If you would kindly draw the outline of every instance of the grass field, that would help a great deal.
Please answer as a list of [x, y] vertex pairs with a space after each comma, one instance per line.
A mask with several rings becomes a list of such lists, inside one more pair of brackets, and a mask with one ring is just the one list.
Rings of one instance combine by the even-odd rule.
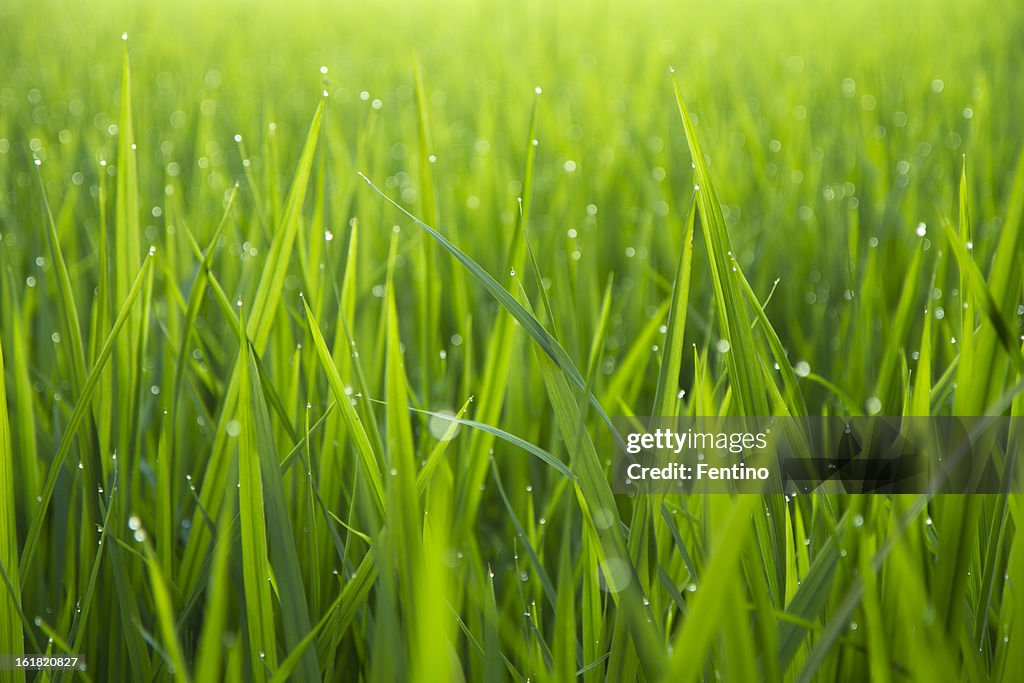
[[357, 3], [86, 3], [40, 0], [0, 6], [0, 654], [82, 654], [87, 672], [0, 672], [0, 680], [351, 681], [1017, 681], [1024, 675], [1024, 541], [1020, 495], [613, 496], [608, 479], [609, 415], [1023, 415], [1024, 85], [1024, 4], [997, 2], [678, 3]]

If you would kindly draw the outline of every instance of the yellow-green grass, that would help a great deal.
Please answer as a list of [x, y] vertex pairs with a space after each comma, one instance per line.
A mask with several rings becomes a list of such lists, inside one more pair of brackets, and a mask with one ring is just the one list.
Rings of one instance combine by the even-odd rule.
[[87, 672], [0, 672], [0, 680], [649, 680], [1015, 680], [1023, 670], [1024, 560], [1019, 496], [613, 496], [608, 478], [613, 415], [1024, 415], [1021, 380], [1024, 178], [1024, 85], [1014, 67], [1024, 58], [1024, 11], [1016, 2], [716, 3], [387, 3], [339, 8], [332, 3], [70, 3], [45, 0], [0, 6], [0, 653], [81, 653]]

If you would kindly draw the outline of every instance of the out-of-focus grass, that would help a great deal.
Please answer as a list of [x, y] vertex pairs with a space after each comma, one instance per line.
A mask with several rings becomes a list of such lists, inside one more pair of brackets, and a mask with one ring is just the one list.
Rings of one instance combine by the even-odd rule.
[[0, 6], [0, 568], [0, 651], [84, 654], [87, 673], [52, 673], [46, 680], [499, 680], [1013, 680], [1024, 667], [1020, 644], [1024, 567], [1017, 496], [614, 497], [607, 482], [609, 414], [1024, 414], [1020, 391], [1024, 188], [1021, 62], [1024, 14], [1016, 3], [731, 3], [725, 6], [448, 3], [336, 7], [328, 3], [76, 4], [49, 1]]

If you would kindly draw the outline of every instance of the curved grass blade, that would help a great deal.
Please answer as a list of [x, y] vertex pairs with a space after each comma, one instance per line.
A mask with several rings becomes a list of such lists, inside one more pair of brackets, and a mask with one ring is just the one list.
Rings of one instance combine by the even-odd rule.
[[[515, 318], [529, 335], [556, 364], [578, 390], [586, 390], [586, 382], [566, 351], [536, 318], [531, 314], [501, 285], [490, 274], [436, 230], [412, 214], [388, 196], [363, 174], [358, 175], [380, 196], [423, 229], [461, 263], [480, 284]], [[593, 394], [588, 394], [588, 399], [617, 440], [622, 441], [609, 417]]]
[[485, 432], [494, 436], [533, 455], [553, 468], [564, 477], [570, 480], [576, 479], [570, 469], [562, 462], [549, 452], [522, 438], [496, 427], [473, 420], [422, 409], [417, 409], [410, 407], [409, 410], [447, 421]]

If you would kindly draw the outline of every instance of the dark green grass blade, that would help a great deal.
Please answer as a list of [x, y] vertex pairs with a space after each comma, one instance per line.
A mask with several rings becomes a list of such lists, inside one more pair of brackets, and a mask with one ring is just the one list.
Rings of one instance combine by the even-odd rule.
[[[285, 644], [289, 651], [296, 649], [311, 629], [300, 563], [293, 534], [290, 516], [269, 414], [264, 397], [261, 383], [252, 348], [248, 347], [247, 355], [251, 414], [255, 426], [256, 447], [262, 484], [262, 495], [269, 542], [269, 557], [277, 584]], [[292, 675], [295, 681], [314, 681], [319, 679], [315, 648], [307, 647]]]
[[70, 418], [45, 480], [36, 514], [31, 523], [22, 552], [20, 563], [23, 583], [29, 571], [45, 519], [45, 513], [53, 496], [58, 476], [75, 439], [77, 431], [88, 412], [91, 401], [106, 363], [112, 352], [114, 344], [127, 321], [153, 263], [153, 258], [149, 257], [143, 264], [114, 323], [113, 327], [102, 347], [83, 387], [81, 395]]

